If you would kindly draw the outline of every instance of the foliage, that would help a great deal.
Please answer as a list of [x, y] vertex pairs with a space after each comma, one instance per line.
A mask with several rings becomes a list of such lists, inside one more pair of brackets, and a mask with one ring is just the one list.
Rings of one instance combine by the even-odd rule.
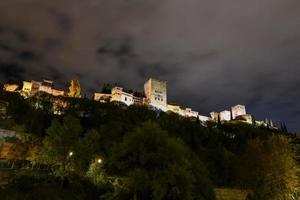
[[111, 190], [108, 186], [98, 187], [93, 184], [86, 179], [76, 176], [71, 176], [67, 178], [62, 179], [58, 177], [50, 176], [45, 176], [37, 178], [33, 176], [21, 175], [23, 176], [16, 176], [4, 189], [0, 189], [1, 199], [4, 200], [29, 200], [33, 199], [38, 200], [62, 200], [60, 199], [69, 200], [84, 200], [99, 199], [100, 196]]
[[81, 88], [80, 84], [78, 80], [72, 80], [70, 84], [68, 96], [70, 97], [79, 98], [81, 97]]
[[264, 141], [258, 138], [250, 141], [249, 142], [246, 150], [242, 157], [241, 162], [240, 177], [243, 185], [248, 189], [252, 189], [252, 198], [259, 200], [282, 200], [289, 199], [297, 184], [296, 169], [296, 165], [291, 150], [288, 139], [284, 136], [273, 135], [268, 137], [268, 139]]
[[51, 126], [47, 130], [47, 134], [48, 134], [45, 138], [43, 142], [43, 148], [41, 152], [41, 159], [45, 162], [51, 164], [57, 164], [61, 166], [60, 170], [65, 173], [66, 169], [70, 163], [76, 147], [78, 139], [82, 133], [82, 129], [80, 123], [78, 119], [71, 116], [66, 116], [61, 123], [58, 119], [54, 119]]
[[[259, 127], [241, 123], [221, 123], [209, 122], [205, 126], [195, 119], [185, 118], [173, 113], [165, 113], [153, 111], [144, 106], [122, 106], [111, 103], [101, 103], [82, 98], [56, 98], [41, 94], [25, 99], [14, 93], [0, 92], [0, 100], [8, 102], [8, 119], [0, 121], [0, 127], [11, 129], [32, 134], [32, 139], [20, 142], [28, 150], [22, 156], [12, 155], [12, 157], [32, 160], [38, 163], [50, 164], [57, 174], [66, 178], [66, 175], [75, 174], [81, 177], [88, 177], [94, 185], [111, 187], [110, 182], [114, 181], [113, 187], [101, 197], [108, 199], [132, 199], [133, 195], [140, 199], [214, 199], [213, 187], [241, 187], [253, 192], [252, 196], [259, 199], [268, 199], [271, 193], [278, 191], [277, 183], [281, 181], [287, 194], [290, 189], [294, 187], [289, 178], [293, 167], [293, 155], [288, 149], [285, 141], [290, 136], [280, 131], [272, 130], [267, 127]], [[68, 107], [64, 108], [61, 116], [53, 115], [53, 108], [52, 103], [57, 100], [67, 103]], [[98, 157], [102, 159], [103, 163], [97, 164]], [[257, 189], [254, 184], [265, 186]], [[35, 156], [36, 152], [40, 152], [38, 157]], [[270, 179], [269, 175], [275, 178]]]
[[[185, 146], [179, 141], [173, 138], [169, 138], [167, 133], [161, 129], [158, 125], [150, 122], [142, 124], [142, 127], [137, 128], [125, 136], [123, 141], [114, 147], [111, 161], [111, 167], [116, 169], [119, 174], [124, 176], [129, 177], [129, 187], [135, 193], [143, 199], [193, 199], [193, 184], [194, 180], [191, 161], [188, 159], [189, 153]], [[206, 173], [201, 175], [205, 177]], [[203, 188], [197, 188], [200, 190]], [[198, 178], [203, 178], [199, 176]]]

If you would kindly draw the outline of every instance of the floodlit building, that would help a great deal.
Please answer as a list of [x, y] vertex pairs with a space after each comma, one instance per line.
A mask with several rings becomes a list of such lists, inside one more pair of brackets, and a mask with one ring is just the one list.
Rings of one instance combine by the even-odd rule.
[[192, 117], [197, 118], [198, 116], [198, 112], [194, 111], [190, 108], [186, 108], [184, 111], [184, 116], [188, 117]]
[[198, 115], [198, 119], [203, 122], [206, 122], [211, 120], [212, 119], [206, 116]]
[[38, 92], [39, 92], [40, 87], [42, 84], [42, 82], [34, 81], [32, 80], [31, 82], [23, 81], [23, 86], [22, 90], [25, 94], [30, 95], [34, 95]]
[[144, 90], [146, 98], [146, 103], [151, 106], [155, 108], [163, 111], [167, 111], [167, 82], [165, 81], [161, 81], [150, 78], [144, 85]]
[[43, 82], [33, 81], [29, 82], [25, 81], [23, 81], [23, 85], [22, 92], [27, 95], [31, 96], [34, 95], [39, 92], [43, 92], [54, 96], [65, 96], [65, 91], [61, 90], [54, 89], [53, 86], [53, 81], [45, 80]]
[[220, 120], [223, 121], [230, 121], [231, 119], [231, 112], [227, 110], [220, 112]]
[[39, 89], [40, 92], [44, 92], [50, 94], [54, 93], [53, 92], [52, 89], [53, 91], [53, 81], [44, 80], [40, 86]]
[[143, 105], [144, 103], [144, 98], [142, 97], [134, 96], [133, 94], [133, 101], [135, 105]]
[[134, 103], [133, 94], [128, 93], [123, 91], [123, 88], [119, 87], [114, 87], [112, 90], [111, 97], [111, 101], [114, 102], [114, 101], [117, 102], [121, 102], [127, 105], [128, 106], [133, 105]]
[[244, 114], [246, 115], [241, 115], [237, 116], [234, 120], [250, 124], [253, 124], [254, 122], [254, 117], [253, 116], [249, 114]]
[[99, 101], [103, 103], [110, 102], [111, 100], [112, 95], [111, 94], [101, 93], [94, 93], [94, 99], [95, 101]]
[[62, 90], [52, 89], [52, 93], [50, 93], [54, 96], [65, 96], [66, 92]]
[[27, 81], [23, 81], [23, 86], [22, 91], [29, 94], [30, 92], [31, 94], [32, 84], [32, 83]]
[[175, 104], [167, 104], [167, 111], [170, 111], [175, 113], [180, 114], [181, 110], [180, 106]]
[[31, 81], [31, 93], [30, 91], [31, 95], [33, 95], [40, 91], [40, 88], [42, 84], [42, 82], [35, 81]]
[[19, 85], [15, 84], [5, 84], [3, 88], [4, 91], [9, 92], [16, 92], [19, 87]]
[[211, 115], [211, 119], [216, 122], [217, 122], [220, 116], [220, 113], [218, 112], [211, 112], [210, 115]]
[[245, 115], [247, 114], [246, 111], [246, 107], [243, 105], [235, 105], [237, 106], [233, 106], [231, 109], [232, 113], [232, 118], [234, 119], [239, 116]]

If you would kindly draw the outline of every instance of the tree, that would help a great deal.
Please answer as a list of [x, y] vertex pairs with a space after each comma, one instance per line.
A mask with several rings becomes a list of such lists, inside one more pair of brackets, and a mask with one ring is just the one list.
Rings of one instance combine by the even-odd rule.
[[281, 200], [290, 199], [290, 195], [294, 192], [297, 183], [296, 170], [296, 165], [294, 160], [294, 156], [291, 149], [287, 138], [282, 135], [272, 135], [265, 141], [258, 138], [250, 141], [242, 158], [241, 166], [239, 174], [244, 187], [252, 191], [251, 198], [258, 200]]
[[51, 125], [46, 131], [48, 135], [45, 138], [43, 142], [43, 147], [41, 153], [41, 159], [49, 164], [55, 165], [59, 165], [62, 172], [66, 172], [69, 163], [74, 155], [74, 150], [76, 149], [77, 143], [80, 137], [82, 130], [80, 123], [78, 119], [71, 116], [65, 116], [61, 122], [57, 119], [53, 120]]
[[80, 98], [81, 96], [81, 88], [80, 84], [78, 80], [71, 80], [71, 83], [69, 88], [69, 92], [68, 96], [71, 97]]
[[[137, 128], [133, 131], [124, 136], [124, 140], [113, 148], [112, 158], [111, 159], [109, 168], [112, 168], [117, 175], [128, 177], [128, 186], [134, 195], [134, 198], [151, 199], [157, 200], [164, 199], [193, 199], [193, 192], [195, 188], [193, 184], [195, 180], [193, 176], [192, 163], [190, 159], [189, 152], [182, 142], [176, 139], [168, 137], [168, 134], [160, 128], [156, 123], [146, 122], [142, 126]], [[207, 175], [203, 174], [204, 178]], [[198, 188], [197, 189], [202, 190], [202, 188]]]
[[87, 171], [89, 170], [90, 164], [93, 160], [97, 159], [97, 160], [101, 158], [101, 152], [99, 151], [100, 147], [100, 137], [99, 133], [95, 130], [91, 130], [87, 132], [83, 138], [79, 138], [77, 142], [73, 151], [74, 152], [74, 156], [72, 160], [73, 165], [74, 167], [74, 171], [78, 174], [82, 176], [85, 176]]
[[117, 85], [118, 84], [113, 84], [105, 83], [102, 88], [102, 91], [100, 92], [107, 94], [111, 94], [112, 88], [116, 87]]

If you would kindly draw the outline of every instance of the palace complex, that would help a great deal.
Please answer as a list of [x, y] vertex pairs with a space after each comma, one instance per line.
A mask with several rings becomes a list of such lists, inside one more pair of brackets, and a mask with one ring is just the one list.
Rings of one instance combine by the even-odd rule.
[[[151, 109], [166, 112], [172, 112], [184, 117], [188, 117], [195, 118], [204, 123], [208, 121], [223, 122], [229, 121], [236, 122], [242, 122], [250, 124], [254, 124], [272, 127], [276, 128], [271, 120], [261, 121], [256, 121], [252, 115], [247, 113], [245, 105], [238, 105], [232, 106], [230, 110], [226, 110], [219, 112], [211, 112], [209, 116], [200, 115], [199, 113], [191, 108], [185, 108], [173, 103], [168, 103], [168, 97], [167, 82], [150, 78], [144, 85], [144, 93], [139, 93], [125, 90], [121, 87], [115, 86], [111, 88], [110, 92], [102, 93], [94, 93], [93, 99], [102, 103], [115, 102], [123, 104], [127, 106], [136, 105], [140, 105], [147, 106]], [[79, 81], [75, 80], [72, 80], [68, 91], [55, 89], [54, 86], [53, 81], [45, 80], [41, 82], [32, 80], [31, 82], [23, 81], [22, 88], [17, 84], [4, 84], [3, 90], [10, 92], [17, 92], [26, 97], [33, 96], [39, 93], [46, 93], [55, 97], [62, 97], [81, 98], [81, 89]]]

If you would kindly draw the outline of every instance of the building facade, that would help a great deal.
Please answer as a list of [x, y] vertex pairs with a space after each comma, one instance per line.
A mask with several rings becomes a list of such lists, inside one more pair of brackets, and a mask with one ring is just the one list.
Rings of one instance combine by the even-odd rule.
[[198, 118], [198, 112], [194, 111], [190, 108], [186, 108], [184, 111], [184, 116], [189, 117]]
[[97, 101], [98, 101], [102, 103], [106, 103], [111, 101], [111, 100], [112, 95], [111, 94], [101, 93], [94, 93], [94, 100]]
[[44, 80], [41, 84], [39, 88], [40, 93], [41, 92], [44, 92], [50, 94], [54, 93], [53, 92], [52, 89], [53, 91], [53, 81]]
[[232, 119], [236, 119], [236, 117], [248, 114], [246, 112], [246, 107], [243, 105], [235, 105], [237, 106], [233, 106], [231, 109], [232, 115]]
[[223, 121], [230, 121], [231, 119], [231, 112], [227, 110], [220, 112], [220, 120]]
[[146, 98], [146, 103], [155, 108], [163, 111], [167, 111], [167, 82], [165, 81], [161, 81], [150, 78], [144, 85], [144, 90]]
[[66, 92], [62, 90], [58, 90], [53, 88], [53, 81], [45, 80], [43, 82], [33, 81], [29, 82], [27, 81], [23, 81], [23, 84], [22, 93], [28, 96], [32, 96], [39, 92], [43, 92], [54, 96], [65, 96], [66, 94]]
[[220, 114], [219, 112], [211, 112], [210, 115], [211, 115], [211, 119], [216, 122], [219, 120]]
[[133, 94], [129, 93], [123, 91], [123, 88], [119, 87], [114, 87], [112, 90], [111, 97], [111, 101], [114, 102], [121, 102], [127, 105], [128, 106], [133, 105], [134, 103], [134, 99]]
[[18, 90], [19, 86], [20, 85], [14, 84], [5, 84], [3, 88], [4, 91], [9, 92], [16, 92]]

